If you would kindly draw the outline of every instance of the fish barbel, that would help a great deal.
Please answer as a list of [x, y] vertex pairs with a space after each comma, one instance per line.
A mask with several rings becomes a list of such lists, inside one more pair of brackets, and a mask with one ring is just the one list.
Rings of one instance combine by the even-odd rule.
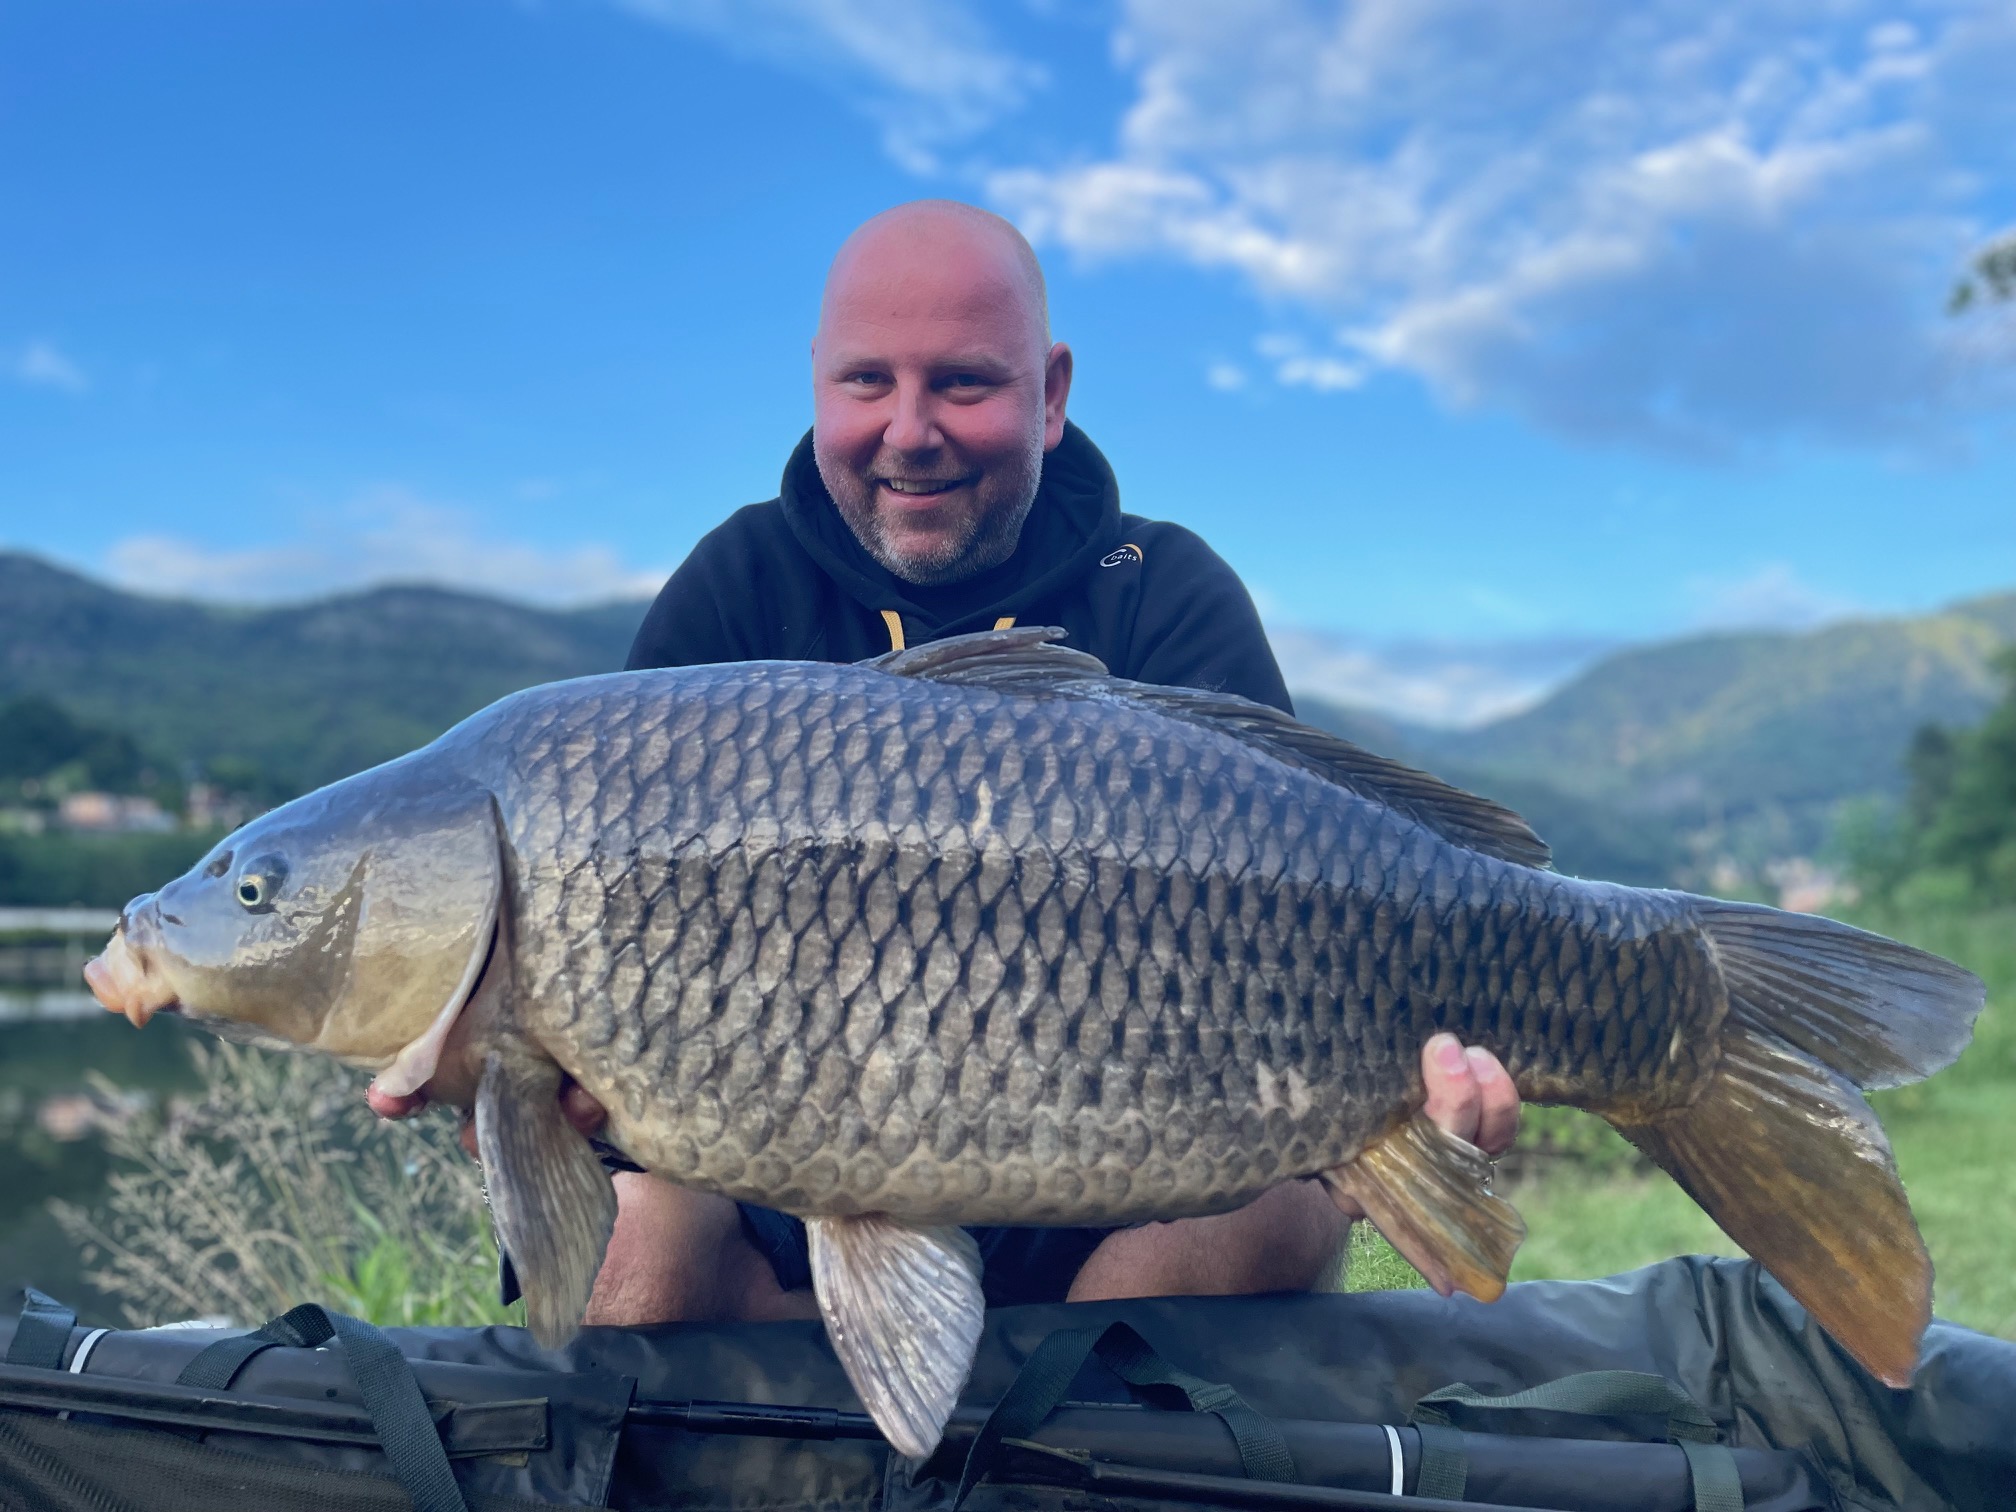
[[819, 1301], [838, 1355], [893, 1445], [915, 1455], [934, 1446], [968, 1371], [984, 1308], [968, 1224], [1113, 1224], [1230, 1211], [1284, 1180], [1316, 1176], [1357, 1202], [1434, 1285], [1490, 1298], [1500, 1290], [1524, 1226], [1489, 1186], [1482, 1155], [1422, 1116], [1421, 1044], [1444, 1029], [1496, 1053], [1526, 1099], [1595, 1111], [1659, 1162], [1876, 1375], [1907, 1382], [1930, 1311], [1931, 1269], [1879, 1126], [1858, 1092], [1927, 1076], [1960, 1053], [1984, 996], [1979, 980], [1936, 957], [1820, 918], [1555, 875], [1542, 842], [1507, 810], [1239, 698], [1126, 683], [1040, 628], [958, 637], [857, 665], [755, 663], [608, 675], [531, 689], [484, 709], [420, 751], [296, 800], [232, 834], [189, 874], [134, 902], [88, 977], [103, 1002], [135, 1019], [172, 1006], [223, 1032], [324, 1051], [378, 1070], [381, 1089], [472, 1104], [497, 1229], [521, 1276], [533, 1332], [552, 1343], [579, 1326], [614, 1216], [612, 1183], [555, 1096], [564, 1073], [603, 1103], [611, 1141], [666, 1180], [805, 1216]]

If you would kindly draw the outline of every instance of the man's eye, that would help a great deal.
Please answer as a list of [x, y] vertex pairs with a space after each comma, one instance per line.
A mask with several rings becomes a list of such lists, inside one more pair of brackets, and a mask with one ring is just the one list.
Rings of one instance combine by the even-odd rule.
[[952, 391], [976, 392], [993, 386], [987, 378], [979, 374], [962, 373], [950, 375], [942, 381], [942, 387]]

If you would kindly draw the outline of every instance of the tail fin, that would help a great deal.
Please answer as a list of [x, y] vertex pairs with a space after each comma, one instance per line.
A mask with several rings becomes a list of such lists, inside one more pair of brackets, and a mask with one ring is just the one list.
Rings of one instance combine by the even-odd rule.
[[1986, 993], [1975, 976], [1928, 953], [1818, 917], [1701, 900], [1696, 918], [1718, 962], [1730, 1001], [1720, 1062], [1702, 1094], [1689, 1106], [1619, 1129], [1680, 1183], [1734, 1240], [1764, 1264], [1833, 1336], [1868, 1369], [1893, 1387], [1908, 1384], [1931, 1311], [1932, 1270], [1883, 1131], [1858, 1090], [1915, 1081], [1949, 1064], [1965, 1047]]

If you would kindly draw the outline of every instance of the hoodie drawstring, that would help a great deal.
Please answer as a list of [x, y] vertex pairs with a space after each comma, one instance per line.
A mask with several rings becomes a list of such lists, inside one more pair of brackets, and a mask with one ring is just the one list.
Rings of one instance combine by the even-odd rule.
[[[901, 617], [898, 611], [883, 608], [879, 612], [887, 628], [891, 651], [901, 651], [906, 649], [906, 639]], [[1012, 628], [1016, 621], [1016, 616], [1000, 616], [994, 623], [993, 630], [1000, 631]]]

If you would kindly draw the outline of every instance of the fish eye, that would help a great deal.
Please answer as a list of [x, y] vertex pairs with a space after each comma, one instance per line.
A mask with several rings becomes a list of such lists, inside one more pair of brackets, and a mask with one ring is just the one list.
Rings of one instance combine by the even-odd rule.
[[268, 855], [248, 862], [238, 879], [234, 890], [236, 898], [248, 911], [259, 912], [271, 911], [274, 899], [287, 876], [286, 862], [278, 856]]
[[222, 876], [229, 868], [234, 854], [227, 850], [214, 859], [204, 870], [204, 876], [208, 878], [217, 878]]

